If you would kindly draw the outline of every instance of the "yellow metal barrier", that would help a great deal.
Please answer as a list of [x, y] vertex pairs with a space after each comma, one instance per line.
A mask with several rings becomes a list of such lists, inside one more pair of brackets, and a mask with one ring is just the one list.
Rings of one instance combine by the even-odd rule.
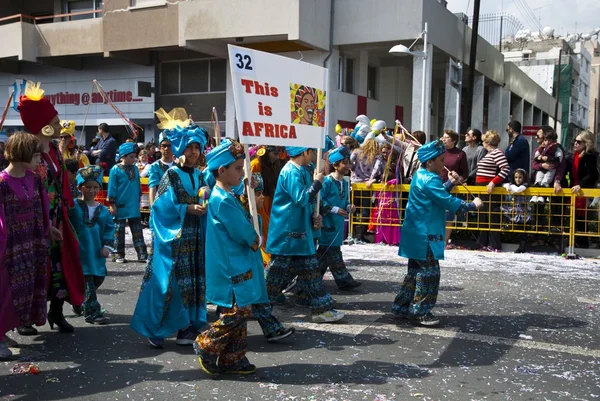
[[[575, 194], [569, 189], [565, 189], [559, 194], [555, 194], [553, 188], [530, 188], [520, 193], [511, 195], [502, 187], [497, 187], [488, 195], [486, 186], [469, 186], [468, 190], [461, 186], [456, 186], [451, 193], [467, 201], [476, 195], [484, 201], [484, 207], [478, 211], [468, 213], [462, 217], [449, 216], [446, 227], [454, 230], [499, 231], [505, 233], [540, 234], [559, 236], [568, 236], [568, 252], [572, 253], [576, 245], [584, 245], [590, 237], [600, 237], [600, 229], [598, 221], [600, 201], [600, 189], [582, 189], [579, 194]], [[368, 226], [370, 231], [375, 231], [379, 227], [401, 227], [410, 188], [408, 184], [392, 186], [386, 186], [376, 183], [369, 188], [362, 184], [352, 184], [351, 203], [357, 207], [357, 211], [351, 216], [349, 229], [351, 234]]]

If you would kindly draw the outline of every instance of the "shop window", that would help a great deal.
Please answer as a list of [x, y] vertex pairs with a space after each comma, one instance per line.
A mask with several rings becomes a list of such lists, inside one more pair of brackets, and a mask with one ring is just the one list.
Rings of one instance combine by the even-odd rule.
[[354, 81], [354, 59], [343, 56], [339, 58], [339, 71], [338, 90], [343, 92], [350, 93], [354, 93], [353, 87]]
[[161, 94], [166, 95], [190, 93], [206, 93], [225, 92], [226, 88], [226, 60], [220, 59], [203, 59], [178, 62], [163, 62], [161, 65]]
[[378, 95], [377, 87], [378, 79], [378, 67], [369, 65], [367, 72], [367, 97], [374, 99], [377, 99]]

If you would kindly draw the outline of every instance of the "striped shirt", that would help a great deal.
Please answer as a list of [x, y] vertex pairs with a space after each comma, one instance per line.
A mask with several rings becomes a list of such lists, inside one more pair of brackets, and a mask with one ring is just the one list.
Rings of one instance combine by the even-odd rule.
[[510, 171], [509, 165], [504, 153], [501, 149], [497, 148], [488, 153], [477, 163], [476, 184], [487, 184], [492, 181], [496, 185], [501, 184], [507, 177]]

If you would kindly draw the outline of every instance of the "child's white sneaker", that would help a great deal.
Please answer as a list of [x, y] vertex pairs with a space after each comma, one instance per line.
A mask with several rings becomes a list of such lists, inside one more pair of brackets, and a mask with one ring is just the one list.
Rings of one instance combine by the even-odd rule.
[[539, 203], [543, 204], [545, 201], [543, 196], [539, 196], [538, 198], [537, 196], [537, 203]]
[[538, 197], [537, 196], [533, 196], [530, 200], [530, 203], [536, 203], [538, 201]]
[[338, 321], [342, 319], [345, 315], [343, 312], [335, 310], [336, 309], [332, 309], [330, 310], [325, 312], [321, 314], [315, 315], [312, 316], [312, 321], [315, 323], [330, 323]]

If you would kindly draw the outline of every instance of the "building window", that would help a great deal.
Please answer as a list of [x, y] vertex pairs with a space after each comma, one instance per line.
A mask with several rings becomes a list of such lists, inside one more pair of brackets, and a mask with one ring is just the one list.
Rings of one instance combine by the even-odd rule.
[[339, 71], [338, 90], [343, 92], [350, 93], [354, 93], [353, 87], [354, 81], [354, 59], [343, 56], [339, 58]]
[[131, 7], [134, 8], [151, 7], [162, 6], [166, 4], [166, 0], [131, 0]]
[[66, 0], [64, 9], [67, 14], [71, 14], [84, 13], [84, 14], [66, 16], [66, 20], [70, 21], [101, 17], [102, 16], [103, 0]]
[[161, 94], [166, 95], [190, 93], [204, 93], [225, 92], [226, 88], [226, 60], [218, 59], [203, 59], [178, 62], [163, 62], [161, 65]]
[[369, 65], [367, 71], [367, 97], [374, 99], [377, 99], [378, 94], [377, 90], [378, 76], [378, 67]]

